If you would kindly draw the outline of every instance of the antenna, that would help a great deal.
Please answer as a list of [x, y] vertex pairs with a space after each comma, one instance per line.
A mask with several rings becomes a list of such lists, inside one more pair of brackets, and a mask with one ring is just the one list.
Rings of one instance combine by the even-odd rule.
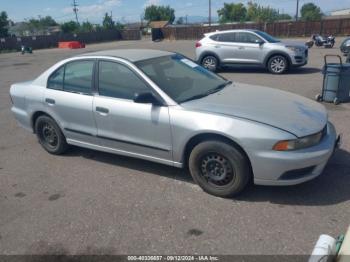
[[72, 3], [73, 9], [74, 14], [75, 12], [76, 22], [79, 23], [78, 16], [78, 7], [77, 9], [78, 5], [76, 0], [73, 0], [73, 5]]

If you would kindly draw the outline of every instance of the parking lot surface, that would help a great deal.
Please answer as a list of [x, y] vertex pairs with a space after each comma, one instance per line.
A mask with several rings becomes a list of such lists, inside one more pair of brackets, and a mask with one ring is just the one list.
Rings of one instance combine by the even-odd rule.
[[[206, 194], [194, 183], [187, 171], [140, 160], [73, 147], [67, 154], [60, 156], [48, 155], [37, 142], [35, 136], [17, 125], [10, 111], [9, 87], [14, 82], [31, 80], [59, 60], [85, 52], [119, 48], [146, 48], [176, 51], [194, 59], [194, 41], [166, 41], [155, 43], [147, 40], [88, 45], [86, 49], [74, 50], [51, 49], [34, 51], [33, 55], [22, 55], [18, 53], [0, 54], [0, 254], [306, 254], [310, 253], [319, 235], [323, 233], [335, 236], [344, 233], [350, 222], [350, 113], [348, 104], [335, 105], [325, 104], [329, 112], [329, 117], [339, 132], [344, 134], [342, 147], [334, 154], [321, 177], [302, 185], [287, 187], [275, 187], [251, 186], [236, 199], [222, 199]], [[312, 99], [321, 91], [323, 58], [324, 54], [340, 54], [337, 46], [333, 49], [311, 48], [309, 65], [282, 75], [272, 75], [259, 68], [230, 68], [219, 73], [233, 81], [265, 86], [286, 90]], [[271, 97], [272, 105], [275, 98]]]

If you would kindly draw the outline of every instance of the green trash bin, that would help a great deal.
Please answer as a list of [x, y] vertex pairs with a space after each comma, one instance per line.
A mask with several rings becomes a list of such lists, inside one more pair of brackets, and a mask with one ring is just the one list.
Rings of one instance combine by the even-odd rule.
[[[322, 94], [317, 95], [316, 98], [318, 101], [333, 102], [334, 104], [338, 104], [342, 102], [350, 102], [350, 63], [343, 64], [340, 56], [336, 55], [326, 55], [324, 58], [325, 64], [322, 72], [324, 76], [323, 83]], [[331, 56], [339, 58], [340, 63], [328, 63], [326, 58]]]

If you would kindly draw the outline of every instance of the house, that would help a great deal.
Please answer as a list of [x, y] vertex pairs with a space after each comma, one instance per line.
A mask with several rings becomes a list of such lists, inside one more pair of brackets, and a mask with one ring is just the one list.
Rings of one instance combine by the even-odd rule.
[[348, 9], [343, 9], [331, 11], [330, 15], [333, 16], [350, 16], [350, 8], [346, 8]]
[[153, 29], [157, 29], [167, 27], [165, 26], [169, 25], [169, 21], [153, 21], [149, 22], [149, 23], [147, 27], [145, 27], [145, 33], [150, 34], [151, 34], [152, 30]]

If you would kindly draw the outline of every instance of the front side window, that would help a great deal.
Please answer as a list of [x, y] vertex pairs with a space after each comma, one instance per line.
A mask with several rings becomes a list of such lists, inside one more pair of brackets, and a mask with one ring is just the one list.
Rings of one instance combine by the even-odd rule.
[[191, 100], [197, 99], [218, 91], [227, 85], [228, 81], [209, 71], [181, 55], [177, 54], [173, 55], [155, 58], [137, 62], [136, 65], [171, 98], [178, 103], [182, 103]]
[[106, 96], [116, 98], [127, 99], [132, 100], [136, 93], [140, 93], [149, 90], [146, 84], [131, 70], [127, 67], [118, 63], [109, 61], [99, 61], [99, 89], [99, 94], [102, 96]]
[[64, 84], [63, 89], [66, 91], [81, 93], [86, 94], [90, 94], [92, 89], [92, 83], [93, 69], [94, 61], [77, 61], [66, 64], [65, 69], [64, 80]]

